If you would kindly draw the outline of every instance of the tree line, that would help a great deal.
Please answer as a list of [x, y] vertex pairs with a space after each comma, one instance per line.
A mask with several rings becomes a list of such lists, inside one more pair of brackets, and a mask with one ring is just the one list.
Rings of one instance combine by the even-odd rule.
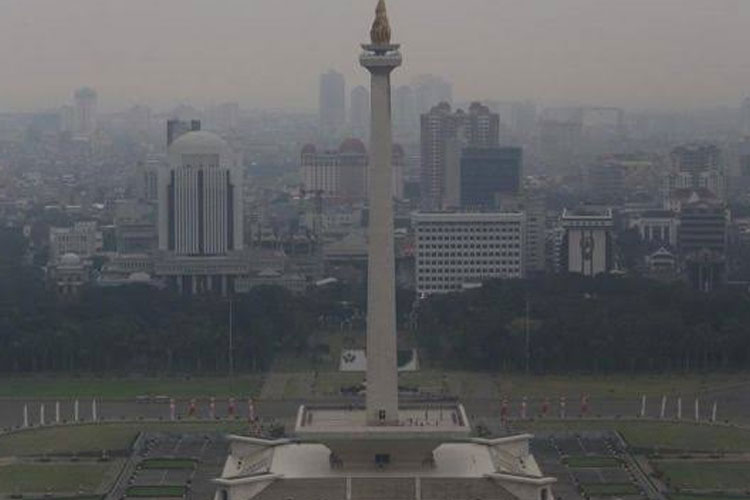
[[431, 358], [446, 366], [457, 368], [525, 371], [527, 360], [534, 373], [591, 372], [739, 370], [750, 366], [750, 298], [745, 291], [726, 289], [709, 294], [693, 291], [681, 283], [665, 284], [636, 277], [604, 276], [594, 279], [569, 275], [548, 277], [527, 281], [493, 281], [478, 289], [456, 294], [432, 297], [419, 304], [418, 337], [421, 346]]

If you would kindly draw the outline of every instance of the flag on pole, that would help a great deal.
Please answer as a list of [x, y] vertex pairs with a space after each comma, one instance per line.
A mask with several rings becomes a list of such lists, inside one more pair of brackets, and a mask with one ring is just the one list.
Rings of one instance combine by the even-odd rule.
[[521, 419], [526, 419], [527, 417], [527, 398], [525, 395], [522, 399], [521, 406]]
[[584, 394], [581, 399], [581, 415], [585, 417], [588, 413], [589, 408], [589, 404], [588, 395]]
[[549, 409], [550, 403], [549, 398], [546, 398], [546, 396], [543, 402], [542, 409], [541, 414], [542, 412], [542, 416], [547, 416]]
[[228, 413], [229, 417], [233, 417], [235, 414], [235, 399], [230, 397], [228, 407]]
[[210, 419], [214, 420], [216, 417], [216, 413], [215, 398], [211, 396], [209, 405], [210, 413]]
[[252, 398], [248, 398], [248, 421], [253, 423], [256, 419], [255, 411], [254, 402]]

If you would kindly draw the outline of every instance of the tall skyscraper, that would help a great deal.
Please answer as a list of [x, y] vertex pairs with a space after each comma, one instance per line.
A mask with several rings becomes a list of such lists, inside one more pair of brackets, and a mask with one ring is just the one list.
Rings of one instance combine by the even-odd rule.
[[713, 196], [719, 199], [724, 199], [726, 194], [726, 179], [722, 159], [722, 152], [716, 145], [705, 143], [694, 143], [677, 147], [671, 152], [672, 168], [665, 174], [662, 187], [665, 207], [672, 207], [681, 190], [691, 190], [695, 191], [704, 189], [709, 191]]
[[460, 206], [464, 209], [489, 209], [498, 208], [498, 195], [516, 195], [519, 190], [522, 162], [522, 149], [514, 147], [501, 148], [497, 147], [470, 147], [462, 150], [460, 164]]
[[325, 139], [334, 138], [343, 131], [346, 120], [346, 113], [345, 80], [343, 75], [331, 69], [320, 76], [319, 101], [319, 122], [321, 135]]
[[223, 255], [243, 247], [243, 232], [242, 177], [226, 142], [214, 134], [207, 132], [193, 131], [182, 135], [172, 143], [169, 149], [169, 165], [160, 171], [159, 186], [159, 249], [180, 256], [210, 256]]
[[[449, 150], [452, 144], [453, 149], [465, 147], [497, 147], [499, 143], [499, 115], [490, 112], [488, 108], [478, 103], [471, 103], [468, 113], [458, 109], [455, 114], [448, 103], [440, 103], [421, 117], [421, 181], [422, 205], [424, 209], [431, 210], [446, 208], [451, 196], [446, 196], [446, 192], [458, 192], [458, 186], [446, 186], [447, 179], [451, 179], [454, 184], [459, 177], [449, 174], [458, 172], [459, 167], [456, 163], [460, 158], [455, 154], [451, 155]], [[459, 144], [453, 143], [455, 139]]]
[[97, 127], [97, 117], [98, 95], [96, 91], [88, 87], [84, 87], [75, 91], [74, 96], [74, 134], [80, 136], [89, 136], [95, 132]]
[[353, 136], [357, 138], [364, 139], [367, 135], [369, 131], [370, 109], [370, 98], [368, 90], [362, 86], [356, 86], [352, 91], [350, 95], [349, 120], [349, 125]]
[[415, 92], [411, 86], [399, 86], [393, 90], [393, 123], [394, 133], [397, 137], [406, 138], [416, 137], [419, 132], [419, 113], [416, 100]]

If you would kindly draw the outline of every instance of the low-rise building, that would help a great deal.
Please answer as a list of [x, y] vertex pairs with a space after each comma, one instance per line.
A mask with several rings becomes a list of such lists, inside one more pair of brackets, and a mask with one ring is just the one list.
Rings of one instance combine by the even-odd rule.
[[524, 274], [525, 218], [524, 213], [516, 212], [467, 213], [435, 212], [425, 212], [412, 215], [415, 234], [416, 278], [417, 293], [421, 295], [454, 292], [470, 285], [497, 278], [522, 278]]

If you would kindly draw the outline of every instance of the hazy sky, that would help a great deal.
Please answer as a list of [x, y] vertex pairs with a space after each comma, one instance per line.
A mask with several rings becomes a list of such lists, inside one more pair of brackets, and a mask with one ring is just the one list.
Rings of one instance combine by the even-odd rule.
[[[101, 108], [112, 110], [141, 102], [158, 108], [184, 100], [203, 105], [233, 99], [248, 107], [315, 107], [319, 73], [330, 67], [345, 73], [349, 86], [365, 82], [366, 74], [357, 64], [358, 44], [366, 39], [376, 0], [0, 0], [0, 109], [25, 110], [60, 105], [69, 100], [73, 89], [87, 84], [99, 90]], [[417, 74], [434, 73], [453, 82], [456, 99], [535, 99], [540, 101], [670, 107], [695, 107], [736, 103], [750, 92], [750, 0], [387, 0], [395, 41], [403, 44], [405, 64], [394, 76], [395, 84], [406, 83]]]

